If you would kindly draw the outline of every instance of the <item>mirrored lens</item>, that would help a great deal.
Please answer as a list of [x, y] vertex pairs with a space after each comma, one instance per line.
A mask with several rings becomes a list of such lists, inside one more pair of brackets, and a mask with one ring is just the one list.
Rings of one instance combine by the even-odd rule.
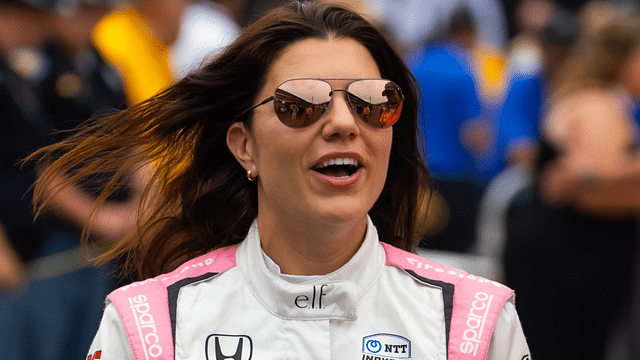
[[372, 126], [380, 128], [391, 126], [396, 123], [401, 114], [403, 97], [400, 87], [391, 81], [379, 79], [369, 79], [365, 80], [359, 80], [352, 83], [348, 86], [349, 102], [352, 108], [363, 121]]
[[282, 84], [276, 89], [274, 103], [276, 115], [285, 125], [296, 128], [308, 126], [317, 121], [322, 115], [328, 106], [331, 99], [330, 95], [331, 91], [330, 85], [324, 81], [312, 79], [293, 79]]
[[314, 79], [293, 79], [285, 82], [278, 87], [278, 90], [291, 94], [303, 101], [314, 104], [319, 104], [328, 103], [331, 99], [331, 88], [330, 84], [322, 80]]

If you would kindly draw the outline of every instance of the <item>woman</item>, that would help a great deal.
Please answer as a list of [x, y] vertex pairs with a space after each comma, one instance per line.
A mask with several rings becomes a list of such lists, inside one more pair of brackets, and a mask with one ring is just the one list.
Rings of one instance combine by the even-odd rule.
[[359, 15], [339, 7], [295, 2], [271, 12], [251, 26], [216, 60], [140, 106], [97, 123], [64, 143], [40, 153], [65, 152], [48, 171], [69, 173], [70, 182], [94, 169], [112, 166], [119, 170], [136, 165], [144, 154], [155, 166], [154, 180], [140, 218], [139, 231], [122, 240], [106, 257], [127, 253], [143, 278], [154, 277], [113, 292], [88, 358], [240, 358], [442, 358], [458, 358], [470, 352], [494, 359], [522, 359], [528, 352], [513, 303], [513, 293], [502, 285], [447, 269], [404, 251], [415, 248], [413, 233], [416, 214], [428, 175], [419, 155], [416, 130], [417, 105], [414, 84], [405, 65], [380, 33]]
[[583, 33], [591, 36], [581, 41], [563, 66], [555, 83], [547, 112], [541, 124], [541, 143], [538, 164], [538, 178], [531, 196], [522, 198], [513, 205], [508, 217], [506, 257], [506, 272], [508, 284], [519, 291], [519, 307], [532, 351], [537, 356], [547, 359], [603, 359], [617, 319], [629, 317], [622, 311], [629, 306], [637, 248], [637, 212], [640, 207], [640, 163], [637, 124], [634, 118], [635, 101], [640, 95], [638, 65], [640, 61], [640, 19], [619, 17]]

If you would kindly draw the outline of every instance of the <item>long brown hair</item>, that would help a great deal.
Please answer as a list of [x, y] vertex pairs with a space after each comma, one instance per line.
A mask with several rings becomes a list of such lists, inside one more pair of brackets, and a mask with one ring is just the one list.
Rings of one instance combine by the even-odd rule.
[[241, 121], [251, 127], [251, 117], [238, 115], [251, 106], [257, 93], [262, 86], [271, 63], [291, 43], [310, 38], [353, 38], [368, 48], [379, 67], [382, 76], [395, 82], [404, 90], [405, 102], [401, 118], [394, 126], [390, 162], [385, 187], [370, 213], [382, 240], [408, 250], [415, 250], [414, 231], [417, 211], [430, 178], [420, 155], [417, 137], [417, 86], [407, 67], [384, 36], [372, 25], [356, 13], [333, 5], [292, 2], [269, 13], [248, 27], [231, 46], [213, 61], [156, 96], [128, 109], [89, 121], [66, 140], [38, 151], [30, 157], [49, 167], [35, 186], [36, 209], [42, 211], [50, 201], [44, 190], [57, 174], [66, 174], [67, 183], [73, 183], [96, 172], [111, 172], [115, 175], [98, 200], [98, 207], [119, 186], [128, 171], [143, 162], [150, 162], [155, 172], [138, 228], [100, 257], [104, 261], [124, 255], [130, 270], [135, 269], [142, 278], [154, 276], [174, 269], [186, 260], [214, 249], [242, 241], [257, 213], [257, 185], [247, 180], [245, 172], [226, 146], [226, 133], [232, 122]]

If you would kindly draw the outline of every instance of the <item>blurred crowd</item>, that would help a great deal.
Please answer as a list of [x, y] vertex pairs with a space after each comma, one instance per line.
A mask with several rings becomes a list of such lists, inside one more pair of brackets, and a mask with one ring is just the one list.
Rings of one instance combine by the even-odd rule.
[[[436, 185], [421, 219], [420, 253], [466, 259], [457, 266], [503, 282], [517, 291], [516, 303], [532, 354], [536, 359], [640, 359], [640, 276], [637, 219], [640, 206], [640, 0], [518, 0], [325, 0], [356, 8], [381, 27], [404, 56], [421, 89], [419, 126], [424, 143], [423, 152]], [[56, 204], [33, 220], [31, 185], [43, 170], [19, 161], [36, 149], [64, 138], [70, 130], [99, 113], [120, 109], [146, 100], [216, 56], [244, 27], [282, 0], [0, 0], [0, 225], [0, 352], [2, 359], [83, 359], [99, 323], [106, 295], [115, 288], [136, 279], [118, 277], [118, 263], [92, 266], [81, 249], [82, 224], [88, 223], [89, 252], [95, 254], [135, 226], [137, 203], [146, 178], [145, 168], [131, 174], [101, 208], [94, 212], [97, 190], [106, 185], [101, 177], [86, 179], [80, 187], [42, 189]]]

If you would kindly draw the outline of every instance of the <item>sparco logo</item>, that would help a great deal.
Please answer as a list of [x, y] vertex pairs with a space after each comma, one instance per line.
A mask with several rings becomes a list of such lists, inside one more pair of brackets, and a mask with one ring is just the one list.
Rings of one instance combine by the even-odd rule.
[[129, 297], [128, 300], [133, 313], [139, 335], [146, 359], [159, 357], [162, 353], [163, 349], [158, 343], [160, 342], [153, 316], [149, 312], [151, 308], [147, 301], [147, 297], [143, 295], [137, 295], [139, 296]]
[[485, 323], [493, 297], [493, 296], [483, 292], [479, 292], [475, 294], [475, 298], [469, 311], [466, 323], [467, 328], [464, 332], [462, 338], [463, 341], [460, 346], [461, 353], [470, 354], [476, 355], [479, 345], [481, 342], [482, 334]]
[[401, 336], [389, 334], [375, 334], [363, 338], [363, 346], [362, 350], [363, 354], [362, 360], [376, 360], [399, 359], [407, 359], [411, 358], [411, 344], [409, 340]]
[[252, 357], [252, 341], [250, 337], [245, 335], [235, 335], [213, 334], [207, 337], [205, 346], [206, 358], [208, 360], [250, 360]]

